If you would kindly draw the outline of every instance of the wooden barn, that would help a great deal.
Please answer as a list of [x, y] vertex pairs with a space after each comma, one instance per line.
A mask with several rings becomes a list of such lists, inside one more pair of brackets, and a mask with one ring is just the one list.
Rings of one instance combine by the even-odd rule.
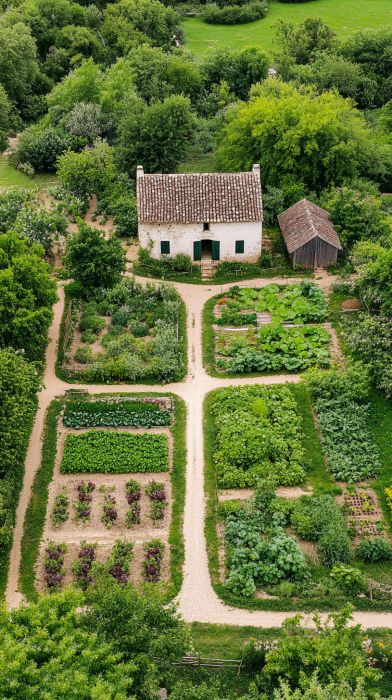
[[333, 226], [327, 211], [319, 207], [306, 199], [302, 199], [278, 216], [279, 223], [293, 267], [298, 266], [311, 269], [324, 268], [337, 262], [338, 253], [342, 248], [338, 235]]

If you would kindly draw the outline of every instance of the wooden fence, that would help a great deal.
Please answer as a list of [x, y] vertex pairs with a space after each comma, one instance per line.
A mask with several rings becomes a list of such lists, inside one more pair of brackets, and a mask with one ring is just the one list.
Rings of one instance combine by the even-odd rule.
[[[223, 659], [204, 657], [198, 654], [199, 655], [188, 655], [183, 657], [177, 661], [170, 664], [172, 666], [183, 668], [208, 668], [222, 670], [232, 669], [237, 671], [237, 674], [240, 674], [243, 664], [242, 659]], [[160, 664], [164, 665], [168, 662], [158, 658], [153, 659]]]

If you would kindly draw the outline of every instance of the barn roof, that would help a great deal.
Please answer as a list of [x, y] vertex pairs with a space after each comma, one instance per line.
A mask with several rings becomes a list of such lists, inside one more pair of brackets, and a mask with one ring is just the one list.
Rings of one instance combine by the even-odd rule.
[[278, 216], [279, 223], [288, 251], [290, 254], [316, 237], [320, 238], [339, 250], [343, 249], [337, 234], [329, 217], [329, 213], [306, 199], [302, 199]]
[[145, 174], [139, 165], [137, 180], [137, 201], [139, 222], [160, 224], [169, 223], [186, 224], [208, 222], [250, 222], [262, 220], [262, 199], [259, 166], [254, 166], [252, 172], [229, 173], [152, 174]]

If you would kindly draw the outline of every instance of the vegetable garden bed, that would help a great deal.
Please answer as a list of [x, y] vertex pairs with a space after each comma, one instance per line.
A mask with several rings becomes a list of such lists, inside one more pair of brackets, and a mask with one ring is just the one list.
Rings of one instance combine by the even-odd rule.
[[115, 474], [141, 472], [163, 472], [168, 470], [168, 440], [166, 435], [144, 434], [136, 434], [121, 432], [112, 432], [100, 430], [93, 430], [80, 434], [67, 434], [65, 441], [64, 452], [60, 468], [62, 473], [106, 473]]
[[134, 382], [141, 381], [150, 383], [176, 381], [184, 376], [186, 369], [186, 329], [184, 304], [174, 288], [167, 284], [142, 286], [129, 278], [124, 278], [121, 283], [101, 295], [97, 301], [72, 303], [68, 301], [64, 313], [57, 369], [60, 376], [68, 380], [80, 380], [86, 382]]
[[[87, 400], [83, 397], [55, 402], [48, 413], [48, 427], [43, 448], [43, 464], [38, 472], [28, 510], [23, 540], [20, 586], [29, 600], [35, 599], [38, 590], [45, 591], [45, 550], [51, 542], [66, 546], [60, 588], [74, 580], [74, 568], [100, 564], [113, 569], [121, 580], [122, 574], [138, 585], [145, 580], [146, 558], [155, 557], [151, 565], [158, 568], [150, 579], [163, 584], [165, 595], [170, 598], [177, 593], [181, 584], [183, 555], [182, 520], [185, 486], [185, 413], [183, 402], [174, 395], [163, 396], [155, 394], [144, 396], [139, 394], [97, 397]], [[125, 428], [121, 431], [114, 428], [89, 430], [85, 425], [99, 421], [121, 423], [121, 414], [125, 423], [136, 415], [153, 420], [153, 413], [156, 421], [160, 415], [171, 421], [169, 427]], [[92, 474], [77, 474], [75, 457], [70, 455], [71, 473], [61, 472], [62, 452], [68, 438], [77, 438], [77, 447], [87, 439], [88, 446], [78, 458], [82, 466], [94, 469]], [[125, 548], [131, 545], [132, 553], [127, 572], [122, 571], [122, 565], [112, 553], [114, 543], [124, 539]], [[136, 454], [126, 448], [138, 445], [139, 466], [144, 459], [139, 447], [146, 448], [144, 471], [118, 473], [118, 457], [123, 467], [136, 466]], [[88, 543], [88, 552], [92, 547], [95, 553], [94, 563], [78, 560], [83, 541]], [[123, 452], [112, 442], [120, 436]], [[84, 427], [64, 427], [67, 421]], [[149, 542], [156, 555], [145, 548]], [[107, 468], [107, 472], [96, 473], [99, 468]], [[125, 405], [133, 407], [122, 412]], [[152, 468], [165, 470], [152, 472]], [[161, 543], [157, 549], [156, 540]]]
[[[305, 475], [314, 490], [313, 495], [297, 497], [276, 497], [275, 490], [280, 481], [280, 472], [271, 465], [251, 483], [252, 464], [251, 453], [259, 466], [260, 456], [254, 447], [268, 442], [255, 437], [254, 412], [257, 407], [265, 427], [270, 407], [265, 398], [258, 404], [251, 392], [283, 390], [301, 402], [294, 414], [301, 415], [305, 425], [314, 424], [306, 384], [289, 387], [234, 387], [213, 392], [205, 398], [205, 444], [207, 511], [205, 528], [211, 576], [216, 593], [228, 604], [253, 609], [293, 610], [336, 609], [350, 601], [357, 609], [390, 609], [392, 605], [392, 548], [388, 538], [388, 529], [375, 493], [367, 483], [354, 486], [333, 483], [328, 473], [328, 464], [324, 462], [320, 442], [313, 440], [311, 444], [302, 436], [298, 445], [298, 423], [282, 411], [284, 430], [278, 422], [272, 423], [282, 442], [272, 443], [282, 451], [286, 439], [286, 452], [292, 445], [301, 465], [309, 465], [309, 473]], [[226, 478], [238, 477], [235, 459], [244, 455], [240, 481], [231, 482], [229, 488], [252, 485], [255, 496], [237, 500], [220, 499], [218, 489], [228, 486]], [[293, 444], [287, 427], [290, 423], [295, 436]], [[320, 459], [308, 454], [310, 449], [319, 451]], [[334, 380], [328, 375], [325, 382], [333, 388]], [[241, 424], [242, 412], [249, 420]], [[255, 444], [248, 432], [254, 432]]]
[[269, 373], [284, 371], [293, 372], [301, 371], [313, 366], [328, 367], [330, 360], [331, 337], [329, 330], [321, 325], [327, 318], [327, 307], [323, 293], [313, 282], [303, 281], [299, 284], [284, 285], [270, 284], [260, 289], [233, 287], [227, 294], [218, 296], [207, 302], [204, 314], [203, 356], [208, 369], [214, 373], [227, 375]]

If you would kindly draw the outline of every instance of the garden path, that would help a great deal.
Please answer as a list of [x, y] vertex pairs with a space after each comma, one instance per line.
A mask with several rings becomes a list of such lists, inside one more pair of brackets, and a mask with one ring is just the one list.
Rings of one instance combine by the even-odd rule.
[[[63, 285], [59, 283], [58, 288], [59, 298], [54, 308], [54, 319], [49, 333], [50, 341], [47, 349], [44, 385], [39, 397], [39, 405], [27, 452], [25, 475], [17, 511], [6, 593], [6, 602], [9, 608], [17, 607], [23, 599], [18, 589], [18, 576], [20, 561], [23, 524], [34, 478], [40, 463], [43, 427], [46, 409], [52, 400], [70, 388], [84, 388], [90, 393], [109, 393], [119, 391], [171, 391], [183, 398], [187, 406], [187, 447], [186, 492], [184, 515], [184, 530], [185, 556], [183, 585], [178, 597], [178, 609], [186, 621], [239, 625], [248, 625], [267, 628], [281, 625], [291, 614], [286, 612], [252, 611], [226, 606], [217, 596], [211, 585], [204, 532], [205, 501], [204, 492], [203, 419], [203, 403], [206, 393], [214, 389], [230, 385], [261, 384], [271, 384], [300, 381], [299, 375], [280, 375], [231, 379], [207, 376], [202, 364], [202, 313], [204, 305], [209, 298], [230, 288], [233, 284], [204, 286], [181, 283], [174, 284], [185, 302], [187, 313], [188, 355], [188, 372], [184, 381], [159, 387], [147, 385], [95, 385], [69, 384], [56, 377], [55, 365], [64, 295]], [[392, 613], [355, 612], [354, 621], [366, 627], [392, 627]], [[284, 283], [296, 281], [296, 279], [277, 279], [251, 280], [246, 282], [246, 286], [263, 287], [271, 282]], [[325, 292], [335, 280], [333, 276], [323, 275], [316, 281]], [[310, 615], [305, 615], [306, 624], [311, 624]]]

